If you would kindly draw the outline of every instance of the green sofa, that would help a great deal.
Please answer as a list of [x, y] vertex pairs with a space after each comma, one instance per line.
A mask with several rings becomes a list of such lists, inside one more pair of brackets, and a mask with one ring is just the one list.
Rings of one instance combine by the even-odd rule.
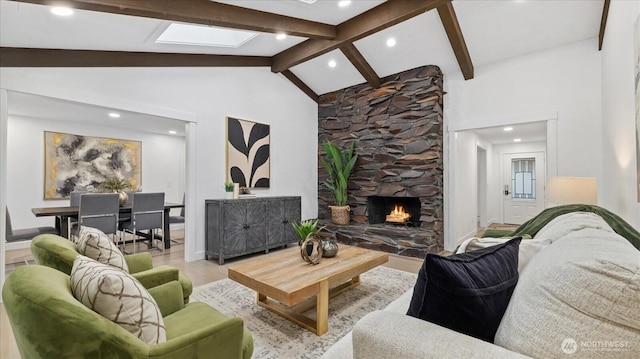
[[[139, 281], [147, 289], [175, 280], [179, 281], [182, 286], [182, 290], [184, 297], [184, 303], [188, 303], [190, 294], [192, 293], [193, 287], [191, 281], [174, 267], [164, 265], [153, 268], [151, 253], [146, 252], [124, 256], [131, 275]], [[34, 237], [31, 243], [31, 252], [34, 257], [36, 264], [44, 265], [58, 270], [70, 275], [74, 260], [78, 254], [74, 243], [60, 236], [52, 234], [45, 234]]]
[[175, 280], [149, 289], [150, 294], [154, 297], [162, 313], [167, 335], [167, 342], [155, 345], [148, 345], [123, 328], [86, 307], [73, 296], [70, 286], [70, 277], [63, 272], [41, 265], [21, 266], [9, 274], [2, 290], [3, 302], [22, 358], [36, 359], [69, 358], [172, 358], [198, 358], [249, 359], [253, 351], [253, 340], [250, 333], [245, 329], [241, 318], [229, 318], [208, 305], [200, 302], [184, 304], [181, 285]]

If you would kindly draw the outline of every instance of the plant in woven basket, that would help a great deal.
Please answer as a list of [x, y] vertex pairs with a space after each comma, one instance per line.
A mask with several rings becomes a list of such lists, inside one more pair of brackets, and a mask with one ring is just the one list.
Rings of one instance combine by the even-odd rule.
[[321, 157], [320, 159], [329, 175], [329, 178], [323, 182], [326, 187], [333, 191], [336, 202], [336, 206], [330, 206], [331, 210], [333, 223], [340, 225], [348, 225], [350, 222], [350, 207], [346, 205], [347, 195], [348, 179], [357, 160], [357, 154], [354, 154], [354, 143], [347, 149], [343, 150], [329, 142], [324, 142], [323, 146], [327, 157]]
[[322, 156], [320, 159], [329, 175], [329, 179], [324, 181], [324, 185], [329, 189], [333, 191], [337, 206], [345, 206], [347, 199], [347, 182], [353, 168], [357, 160], [358, 155], [354, 153], [354, 143], [352, 142], [349, 149], [343, 150], [339, 148], [330, 142], [326, 141], [323, 145], [326, 154], [326, 158]]

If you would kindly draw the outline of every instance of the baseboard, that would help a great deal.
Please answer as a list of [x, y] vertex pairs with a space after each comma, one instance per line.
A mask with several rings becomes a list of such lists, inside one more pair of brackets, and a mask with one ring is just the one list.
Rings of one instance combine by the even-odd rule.
[[200, 260], [204, 260], [206, 256], [206, 251], [199, 251], [195, 253], [193, 257], [188, 258], [184, 261], [188, 262], [192, 262]]
[[5, 242], [5, 250], [14, 250], [25, 249], [29, 249], [31, 244], [31, 240], [24, 240], [26, 241], [9, 242]]
[[181, 230], [185, 228], [184, 223], [174, 223], [170, 224], [170, 230]]
[[493, 218], [488, 221], [488, 225], [486, 226], [489, 226], [493, 224], [502, 223], [499, 219], [495, 218]]

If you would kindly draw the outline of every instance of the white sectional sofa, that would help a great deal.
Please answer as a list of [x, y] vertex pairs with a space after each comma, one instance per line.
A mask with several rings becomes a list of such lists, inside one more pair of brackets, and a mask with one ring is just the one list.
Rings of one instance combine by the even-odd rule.
[[[324, 354], [323, 359], [428, 358], [520, 358], [524, 357], [549, 358], [640, 358], [640, 251], [618, 234], [597, 214], [586, 212], [574, 212], [558, 216], [539, 230], [533, 239], [523, 240], [520, 246], [519, 280], [500, 324], [493, 344], [406, 315], [412, 295], [412, 289], [390, 304], [385, 310], [372, 312], [359, 321], [350, 333], [341, 339]], [[490, 245], [505, 240], [476, 240], [463, 246], [468, 249]]]

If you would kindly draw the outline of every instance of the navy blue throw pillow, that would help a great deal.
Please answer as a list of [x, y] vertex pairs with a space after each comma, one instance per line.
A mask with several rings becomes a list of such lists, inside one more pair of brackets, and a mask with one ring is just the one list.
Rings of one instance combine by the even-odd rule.
[[516, 237], [502, 244], [470, 252], [445, 257], [432, 254], [428, 254], [419, 273], [407, 315], [422, 319], [439, 325], [493, 343], [494, 337], [518, 280], [518, 253], [521, 237]]

